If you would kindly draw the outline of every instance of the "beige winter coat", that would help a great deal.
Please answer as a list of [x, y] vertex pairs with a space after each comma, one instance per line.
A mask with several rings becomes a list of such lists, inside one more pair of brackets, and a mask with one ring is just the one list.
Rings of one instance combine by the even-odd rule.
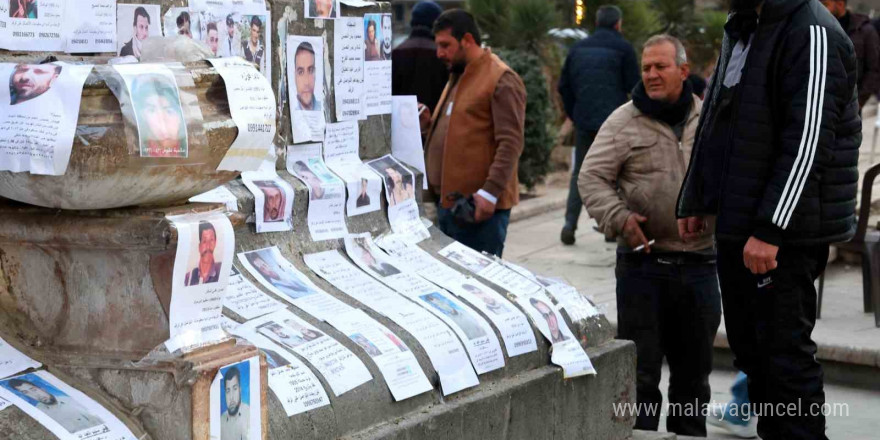
[[[670, 126], [647, 116], [638, 110], [631, 101], [616, 109], [603, 124], [582, 165], [578, 181], [579, 192], [591, 217], [597, 220], [600, 228], [607, 236], [618, 236], [618, 242], [625, 245], [621, 232], [628, 216], [635, 212], [649, 219], [641, 227], [648, 240], [655, 239], [652, 251], [696, 251], [710, 248], [714, 243], [710, 232], [698, 242], [685, 243], [679, 238], [675, 209], [678, 194], [689, 162], [702, 103], [695, 97], [680, 143]], [[708, 231], [715, 230], [710, 223]]]

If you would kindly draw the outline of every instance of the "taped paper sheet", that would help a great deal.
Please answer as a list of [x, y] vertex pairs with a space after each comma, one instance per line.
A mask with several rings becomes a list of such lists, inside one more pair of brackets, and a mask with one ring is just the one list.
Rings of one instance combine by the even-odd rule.
[[366, 163], [372, 168], [383, 178], [388, 206], [388, 216], [391, 229], [404, 240], [411, 243], [417, 243], [430, 237], [430, 234], [419, 216], [419, 208], [415, 196], [415, 176], [390, 154]]
[[184, 36], [196, 40], [201, 40], [201, 35], [200, 16], [196, 11], [186, 7], [172, 7], [167, 10], [163, 18], [164, 24], [164, 37]]
[[423, 190], [428, 189], [425, 159], [420, 126], [417, 96], [394, 96], [392, 102], [392, 155], [400, 161], [420, 171], [423, 175]]
[[392, 112], [392, 14], [365, 14], [364, 19], [364, 69], [365, 111], [366, 116], [388, 114]]
[[324, 67], [323, 59], [324, 50], [323, 37], [289, 36], [287, 38], [287, 71], [288, 85], [291, 91], [296, 93], [289, 100], [291, 116], [291, 131], [295, 144], [309, 141], [320, 142], [324, 141], [325, 122]]
[[30, 358], [16, 349], [0, 338], [0, 378], [4, 378], [21, 372], [28, 369], [35, 369], [41, 367], [42, 364]]
[[49, 1], [25, 1], [11, 0], [0, 2], [0, 45], [3, 49], [19, 51], [64, 51], [66, 44], [64, 25], [65, 1], [61, 0]]
[[210, 395], [210, 440], [243, 439], [262, 439], [260, 362], [259, 357], [255, 356], [241, 362], [220, 368], [211, 386]]
[[509, 268], [487, 256], [480, 253], [458, 242], [454, 242], [437, 252], [450, 261], [476, 275], [480, 276], [506, 290], [515, 296], [529, 295], [543, 291], [542, 286], [538, 283]]
[[47, 371], [36, 371], [0, 381], [0, 400], [5, 400], [14, 405], [30, 416], [61, 440], [136, 440], [135, 436], [122, 422], [106, 409], [83, 393], [68, 385]]
[[291, 186], [273, 171], [263, 171], [243, 172], [241, 176], [242, 181], [254, 196], [255, 206], [254, 213], [257, 233], [289, 231], [293, 229], [292, 220], [292, 214], [295, 194]]
[[516, 301], [529, 315], [535, 325], [551, 344], [551, 362], [563, 368], [564, 378], [597, 374], [588, 356], [579, 342], [568, 327], [560, 313], [553, 305], [551, 301], [544, 293], [540, 291], [530, 295], [525, 295], [517, 297]]
[[364, 27], [363, 19], [359, 17], [344, 17], [336, 20], [334, 35], [334, 84], [337, 121], [345, 121], [365, 119], [364, 64], [364, 47], [363, 43]]
[[544, 288], [545, 292], [558, 302], [563, 309], [564, 307], [572, 320], [582, 320], [597, 315], [601, 313], [588, 299], [580, 294], [577, 289], [559, 280], [536, 275], [526, 268], [505, 260], [498, 259], [497, 262], [536, 283]]
[[305, 3], [305, 16], [309, 18], [332, 19], [340, 17], [340, 11], [339, 0], [303, 0]]
[[344, 182], [328, 170], [324, 163], [321, 150], [321, 144], [317, 143], [288, 146], [287, 158], [287, 171], [304, 182], [309, 191], [309, 199], [307, 219], [310, 235], [313, 241], [318, 241], [342, 238], [348, 233], [345, 217], [345, 189]]
[[255, 286], [233, 267], [233, 272], [230, 276], [223, 304], [226, 308], [232, 311], [247, 320], [251, 319], [280, 310], [285, 308], [285, 305], [264, 293]]
[[161, 24], [161, 6], [145, 4], [118, 4], [116, 18], [117, 40], [117, 52], [120, 57], [133, 56], [140, 60], [143, 41], [150, 37], [162, 37]]
[[67, 0], [68, 6], [65, 11], [64, 24], [64, 32], [66, 40], [66, 53], [92, 53], [115, 52], [117, 45], [116, 24], [117, 4], [116, 0]]
[[227, 210], [231, 212], [238, 212], [238, 201], [235, 195], [225, 186], [219, 186], [219, 187], [204, 193], [194, 196], [189, 199], [189, 202], [210, 203], [221, 203], [225, 205]]
[[346, 210], [349, 217], [379, 210], [381, 206], [382, 178], [369, 167], [362, 162], [359, 156], [359, 134], [357, 121], [327, 124], [324, 148], [324, 155], [327, 166], [345, 181], [348, 192]]

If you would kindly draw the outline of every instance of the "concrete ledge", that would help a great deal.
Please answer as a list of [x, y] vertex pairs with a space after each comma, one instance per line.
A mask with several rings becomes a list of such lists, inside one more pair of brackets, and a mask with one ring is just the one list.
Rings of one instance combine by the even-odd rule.
[[[820, 361], [830, 361], [845, 364], [861, 366], [875, 369], [880, 368], [880, 350], [862, 348], [838, 344], [830, 344], [817, 341], [818, 349], [816, 356]], [[715, 349], [731, 350], [725, 333], [719, 330], [714, 343]]]

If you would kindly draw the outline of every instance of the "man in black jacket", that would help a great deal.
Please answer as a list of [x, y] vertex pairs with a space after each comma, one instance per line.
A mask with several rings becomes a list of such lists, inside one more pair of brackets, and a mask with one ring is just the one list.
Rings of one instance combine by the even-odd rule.
[[392, 95], [416, 95], [419, 103], [423, 104], [428, 108], [422, 114], [429, 119], [449, 79], [449, 72], [445, 64], [437, 58], [437, 48], [432, 30], [435, 21], [443, 11], [439, 5], [432, 1], [422, 1], [415, 5], [412, 12], [411, 25], [412, 29], [409, 38], [392, 51]]
[[634, 49], [621, 35], [622, 13], [617, 6], [605, 5], [596, 11], [596, 30], [591, 36], [575, 44], [570, 50], [564, 65], [558, 88], [567, 114], [572, 120], [576, 129], [576, 145], [564, 224], [561, 234], [561, 241], [568, 246], [575, 243], [575, 232], [583, 204], [576, 185], [581, 165], [600, 127], [613, 111], [628, 101], [627, 96], [640, 79], [640, 71]]
[[823, 4], [838, 20], [842, 28], [849, 36], [853, 43], [858, 63], [858, 92], [860, 108], [864, 105], [872, 94], [880, 93], [880, 38], [869, 17], [865, 15], [849, 11], [847, 7], [847, 0], [820, 0]]
[[[759, 412], [758, 434], [764, 439], [825, 439], [825, 418], [818, 409], [824, 402], [822, 370], [815, 358], [816, 344], [810, 339], [816, 316], [816, 293], [813, 281], [825, 268], [830, 243], [849, 240], [854, 233], [859, 148], [862, 130], [856, 89], [857, 63], [852, 43], [839, 24], [817, 0], [734, 0], [714, 78], [707, 93], [691, 161], [678, 201], [679, 232], [686, 241], [706, 233], [705, 216], [716, 216], [717, 263], [728, 339], [735, 358], [735, 365], [749, 376], [749, 396]], [[778, 413], [782, 405], [795, 405], [800, 411]]]

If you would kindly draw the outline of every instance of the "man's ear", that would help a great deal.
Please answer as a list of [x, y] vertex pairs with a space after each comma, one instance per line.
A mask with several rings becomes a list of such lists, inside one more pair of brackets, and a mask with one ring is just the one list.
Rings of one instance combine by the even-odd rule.
[[465, 33], [460, 42], [461, 45], [466, 49], [472, 46], [476, 45], [475, 39], [471, 33]]
[[687, 79], [690, 74], [690, 65], [687, 63], [685, 63], [681, 65], [682, 74], [682, 78], [683, 80], [687, 80]]

